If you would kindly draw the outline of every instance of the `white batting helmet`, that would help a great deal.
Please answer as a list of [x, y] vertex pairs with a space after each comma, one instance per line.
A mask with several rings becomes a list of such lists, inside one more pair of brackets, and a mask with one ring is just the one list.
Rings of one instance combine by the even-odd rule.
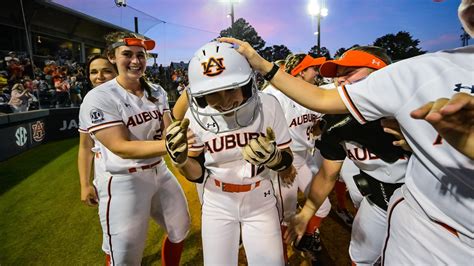
[[[189, 106], [193, 115], [201, 126], [206, 130], [216, 133], [221, 133], [230, 131], [247, 126], [254, 121], [258, 111], [260, 110], [257, 98], [258, 91], [254, 73], [246, 59], [233, 48], [233, 45], [226, 43], [214, 42], [210, 42], [198, 49], [190, 61], [188, 70], [189, 86], [187, 90]], [[221, 112], [208, 106], [204, 96], [213, 93], [220, 91], [238, 88], [242, 88], [242, 93], [245, 99], [241, 105], [225, 112]], [[208, 125], [216, 125], [211, 127]]]

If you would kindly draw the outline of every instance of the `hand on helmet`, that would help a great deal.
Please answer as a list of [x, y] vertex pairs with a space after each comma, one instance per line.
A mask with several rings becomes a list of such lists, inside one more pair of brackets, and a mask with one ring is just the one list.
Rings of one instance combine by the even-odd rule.
[[183, 165], [187, 162], [188, 140], [187, 134], [189, 123], [189, 119], [186, 118], [181, 121], [175, 121], [167, 128], [166, 132], [165, 143], [167, 151], [170, 157], [173, 164], [178, 166], [178, 167]]

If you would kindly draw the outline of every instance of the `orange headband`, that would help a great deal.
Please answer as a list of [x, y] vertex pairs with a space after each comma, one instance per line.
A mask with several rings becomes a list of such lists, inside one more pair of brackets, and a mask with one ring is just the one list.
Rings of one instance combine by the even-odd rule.
[[155, 41], [151, 40], [145, 40], [138, 38], [124, 38], [123, 41], [116, 42], [110, 45], [110, 49], [114, 49], [120, 46], [138, 46], [142, 47], [147, 50], [152, 50], [155, 46]]
[[331, 60], [327, 61], [321, 65], [320, 70], [320, 74], [324, 77], [336, 77], [337, 71], [337, 66], [350, 67], [366, 67], [374, 69], [380, 69], [388, 65], [384, 61], [377, 57], [369, 53], [363, 51], [355, 50], [349, 50], [344, 53], [339, 59], [335, 60]]
[[319, 66], [323, 64], [326, 60], [326, 58], [325, 57], [313, 58], [312, 56], [308, 55], [306, 55], [302, 61], [297, 65], [295, 67], [291, 72], [291, 75], [294, 76], [299, 75], [297, 74], [309, 67], [314, 66]]

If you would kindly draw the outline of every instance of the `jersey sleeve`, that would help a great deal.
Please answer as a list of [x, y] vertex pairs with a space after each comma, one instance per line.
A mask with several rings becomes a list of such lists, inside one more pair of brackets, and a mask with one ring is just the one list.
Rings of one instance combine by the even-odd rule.
[[189, 129], [194, 133], [195, 141], [196, 141], [189, 149], [189, 151], [199, 152], [203, 151], [205, 147], [204, 143], [200, 137], [202, 132], [202, 128], [201, 127], [195, 120], [193, 115], [192, 115], [190, 110], [188, 109], [184, 117], [189, 119], [190, 123], [189, 125]]
[[412, 60], [408, 59], [393, 65], [390, 65], [373, 73], [366, 78], [353, 84], [338, 87], [338, 91], [340, 96], [350, 113], [362, 124], [384, 117], [395, 116], [401, 110], [406, 109], [406, 103], [416, 94], [413, 90], [415, 84], [420, 83], [419, 79], [422, 78], [426, 79], [426, 75], [413, 75], [414, 72], [413, 65], [417, 65]]
[[113, 101], [111, 96], [98, 89], [96, 89], [89, 92], [81, 105], [79, 115], [79, 121], [82, 132], [89, 132], [89, 133], [105, 128], [119, 125], [123, 125], [123, 121], [117, 106]]
[[[272, 128], [275, 134], [276, 140], [277, 145], [279, 149], [284, 149], [289, 147], [291, 143], [291, 139], [288, 128], [287, 122], [285, 118], [285, 116], [281, 106], [277, 99], [273, 96], [269, 96], [270, 100], [275, 108], [271, 108], [274, 110], [273, 115], [274, 120], [273, 123]], [[266, 108], [268, 107], [263, 107]]]
[[320, 139], [316, 141], [315, 145], [317, 149], [319, 149], [320, 152], [323, 158], [329, 160], [338, 161], [342, 161], [346, 158], [346, 153], [339, 140], [333, 136], [323, 133]]

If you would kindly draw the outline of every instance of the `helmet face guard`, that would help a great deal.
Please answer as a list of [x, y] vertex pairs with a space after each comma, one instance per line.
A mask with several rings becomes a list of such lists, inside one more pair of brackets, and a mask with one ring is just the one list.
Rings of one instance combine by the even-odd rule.
[[250, 125], [254, 121], [261, 109], [261, 104], [257, 96], [258, 90], [253, 77], [252, 80], [241, 88], [245, 100], [238, 106], [225, 112], [221, 112], [209, 106], [206, 101], [204, 96], [195, 97], [191, 95], [190, 88], [187, 89], [188, 99], [188, 105], [193, 116], [198, 123], [203, 129], [216, 134], [230, 132]]
[[[260, 103], [258, 97], [258, 91], [254, 73], [246, 59], [235, 50], [232, 45], [225, 43], [212, 42], [205, 45], [198, 50], [190, 61], [188, 72], [190, 85], [187, 90], [189, 108], [194, 118], [203, 129], [217, 134], [232, 131], [250, 125], [255, 119], [261, 109]], [[205, 96], [217, 92], [241, 87], [244, 100], [239, 106], [225, 112], [221, 112], [209, 106], [205, 100]]]

